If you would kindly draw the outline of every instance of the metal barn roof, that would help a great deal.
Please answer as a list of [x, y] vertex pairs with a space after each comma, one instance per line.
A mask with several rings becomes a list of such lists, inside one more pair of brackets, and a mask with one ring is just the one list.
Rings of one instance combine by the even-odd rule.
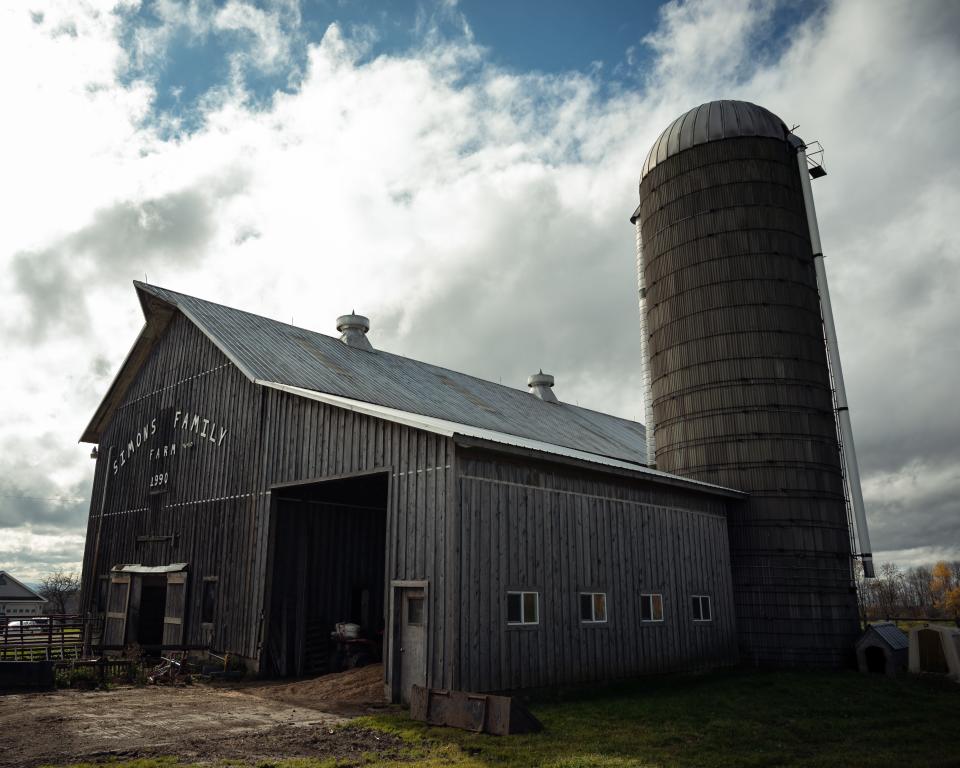
[[566, 403], [552, 404], [521, 390], [380, 350], [369, 351], [346, 345], [337, 338], [137, 281], [136, 286], [147, 323], [81, 440], [96, 443], [112, 411], [121, 404], [125, 390], [176, 309], [187, 316], [252, 382], [441, 434], [455, 434], [661, 477], [665, 482], [740, 496], [739, 492], [653, 470], [645, 467], [645, 429], [639, 423]]
[[688, 111], [676, 119], [664, 130], [651, 149], [642, 168], [640, 181], [660, 162], [687, 149], [716, 140], [745, 136], [757, 136], [784, 139], [788, 133], [788, 129], [780, 118], [768, 110], [750, 102], [730, 100], [720, 100], [705, 103]]

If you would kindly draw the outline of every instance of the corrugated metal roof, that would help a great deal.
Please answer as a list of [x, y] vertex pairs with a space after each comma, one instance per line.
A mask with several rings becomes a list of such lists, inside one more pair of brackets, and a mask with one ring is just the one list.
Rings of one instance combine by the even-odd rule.
[[721, 100], [705, 103], [688, 111], [676, 119], [664, 130], [651, 149], [642, 168], [640, 181], [660, 162], [685, 150], [711, 141], [742, 136], [758, 136], [785, 139], [789, 131], [782, 120], [770, 111], [750, 102], [730, 100]]
[[898, 628], [894, 622], [879, 622], [869, 626], [889, 645], [892, 650], [906, 649], [909, 646], [908, 635]]
[[567, 447], [547, 443], [543, 441], [471, 426], [385, 407], [338, 396], [265, 381], [256, 381], [260, 385], [270, 387], [346, 409], [450, 437], [459, 436], [477, 439], [578, 460], [638, 473], [663, 482], [722, 493], [726, 495], [743, 496], [742, 492], [656, 470], [643, 465]]
[[252, 380], [325, 393], [506, 435], [512, 435], [583, 452], [605, 456], [642, 466], [645, 453], [645, 431], [642, 424], [566, 403], [551, 404], [521, 390], [379, 350], [372, 352], [350, 347], [336, 338], [155, 286], [135, 282], [147, 315], [156, 300], [181, 310]]

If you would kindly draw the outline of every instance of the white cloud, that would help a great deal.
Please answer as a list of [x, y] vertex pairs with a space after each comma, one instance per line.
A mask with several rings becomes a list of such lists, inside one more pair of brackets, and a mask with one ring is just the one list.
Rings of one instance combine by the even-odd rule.
[[54, 570], [62, 570], [80, 575], [84, 545], [84, 532], [64, 533], [47, 533], [37, 532], [29, 525], [4, 529], [0, 549], [0, 562], [2, 569], [12, 573], [21, 580], [36, 583]]
[[[243, 36], [249, 65], [281, 71], [292, 64], [284, 31], [296, 24], [295, 8], [230, 2], [219, 11], [201, 2], [156, 4], [159, 25], [137, 34], [132, 55], [118, 43], [118, 16], [71, 3], [52, 5], [38, 25], [23, 4], [4, 11], [0, 48], [19, 63], [0, 72], [15, 118], [0, 123], [0, 150], [11, 171], [0, 185], [0, 206], [11, 212], [0, 232], [0, 326], [24, 334], [7, 340], [0, 398], [17, 406], [0, 417], [0, 442], [17, 441], [35, 471], [27, 476], [8, 453], [0, 458], [0, 478], [18, 475], [44, 483], [43, 494], [65, 495], [91, 472], [86, 447], [73, 444], [142, 322], [128, 281], [148, 273], [149, 281], [332, 333], [334, 317], [353, 308], [372, 316], [375, 345], [522, 387], [526, 375], [541, 367], [555, 374], [560, 398], [631, 417], [642, 414], [631, 226], [639, 167], [657, 134], [680, 112], [708, 98], [741, 97], [766, 105], [826, 145], [829, 175], [815, 190], [868, 495], [877, 510], [876, 550], [921, 547], [958, 530], [938, 528], [918, 500], [960, 491], [959, 417], [949, 389], [956, 376], [958, 310], [949, 290], [959, 265], [951, 214], [960, 200], [960, 160], [951, 147], [960, 60], [955, 44], [956, 14], [947, 3], [910, 7], [854, 0], [833, 5], [798, 29], [780, 59], [750, 56], [771, 21], [771, 3], [672, 2], [663, 14], [646, 91], [606, 95], [595, 75], [510, 73], [494, 67], [453, 2], [435, 17], [423, 16], [423, 47], [404, 55], [371, 57], [372, 34], [347, 35], [335, 24], [310, 48], [294, 91], [276, 94], [269, 107], [251, 108], [239, 76], [202, 104], [199, 130], [168, 139], [148, 122], [158, 69], [175, 34]], [[40, 312], [56, 328], [39, 347], [27, 340]], [[61, 523], [64, 536], [80, 535], [81, 511]], [[55, 463], [72, 469], [55, 483], [41, 471]], [[24, 286], [24, 265], [35, 259], [33, 299]], [[11, 521], [34, 514], [1, 498]], [[919, 538], [888, 523], [903, 513]], [[890, 507], [891, 487], [902, 493], [902, 507]], [[935, 514], [958, 514], [956, 501]], [[123, 84], [133, 70], [145, 79]]]
[[248, 55], [256, 67], [267, 72], [272, 72], [291, 64], [291, 53], [289, 29], [298, 26], [300, 17], [297, 3], [285, 3], [268, 11], [259, 8], [252, 4], [238, 0], [230, 0], [214, 16], [213, 25], [216, 30], [248, 33], [254, 38], [254, 45]]
[[661, 24], [657, 31], [648, 35], [643, 41], [657, 53], [652, 75], [655, 82], [683, 90], [714, 91], [735, 85], [746, 76], [752, 75], [757, 54], [756, 39], [763, 28], [771, 19], [776, 6], [775, 0], [702, 0], [698, 3], [672, 0], [661, 7]]

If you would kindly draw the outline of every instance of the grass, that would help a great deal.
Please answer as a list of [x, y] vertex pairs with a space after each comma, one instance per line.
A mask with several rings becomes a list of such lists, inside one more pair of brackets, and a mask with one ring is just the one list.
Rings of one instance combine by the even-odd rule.
[[696, 676], [671, 676], [577, 692], [569, 692], [531, 706], [546, 728], [543, 734], [503, 739], [428, 727], [398, 716], [369, 719], [361, 723], [400, 734], [412, 744], [428, 744], [459, 761], [424, 763], [472, 766], [540, 766], [552, 768], [642, 766], [871, 766], [889, 765], [960, 766], [960, 687], [951, 683], [906, 677], [895, 680], [849, 673], [781, 672], [759, 673], [733, 671]]
[[[398, 714], [361, 718], [347, 727], [365, 727], [400, 735], [406, 742], [403, 762], [379, 762], [371, 755], [366, 765], [483, 768], [634, 768], [646, 766], [749, 767], [757, 766], [852, 767], [883, 766], [960, 766], [960, 686], [949, 682], [909, 677], [891, 679], [854, 673], [793, 672], [750, 672], [737, 670], [706, 675], [669, 676], [600, 687], [555, 692], [531, 703], [531, 709], [546, 727], [541, 734], [500, 738], [423, 725]], [[337, 762], [300, 760], [275, 763], [286, 768], [333, 768]], [[117, 764], [127, 768], [171, 768], [174, 764], [163, 760]]]

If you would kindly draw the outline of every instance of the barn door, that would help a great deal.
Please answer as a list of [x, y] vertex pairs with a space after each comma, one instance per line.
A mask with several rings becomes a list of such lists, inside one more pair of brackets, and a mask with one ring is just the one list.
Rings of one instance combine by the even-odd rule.
[[111, 575], [106, 611], [102, 645], [110, 647], [121, 647], [125, 644], [127, 617], [130, 593], [131, 579], [129, 574], [115, 573]]
[[183, 633], [186, 609], [187, 572], [183, 572], [167, 573], [166, 598], [163, 625], [163, 638], [162, 645], [166, 647], [179, 646], [183, 644]]
[[401, 593], [399, 642], [400, 668], [400, 697], [402, 703], [409, 704], [411, 687], [415, 685], [426, 686], [426, 629], [427, 617], [425, 593], [424, 589], [403, 589]]

